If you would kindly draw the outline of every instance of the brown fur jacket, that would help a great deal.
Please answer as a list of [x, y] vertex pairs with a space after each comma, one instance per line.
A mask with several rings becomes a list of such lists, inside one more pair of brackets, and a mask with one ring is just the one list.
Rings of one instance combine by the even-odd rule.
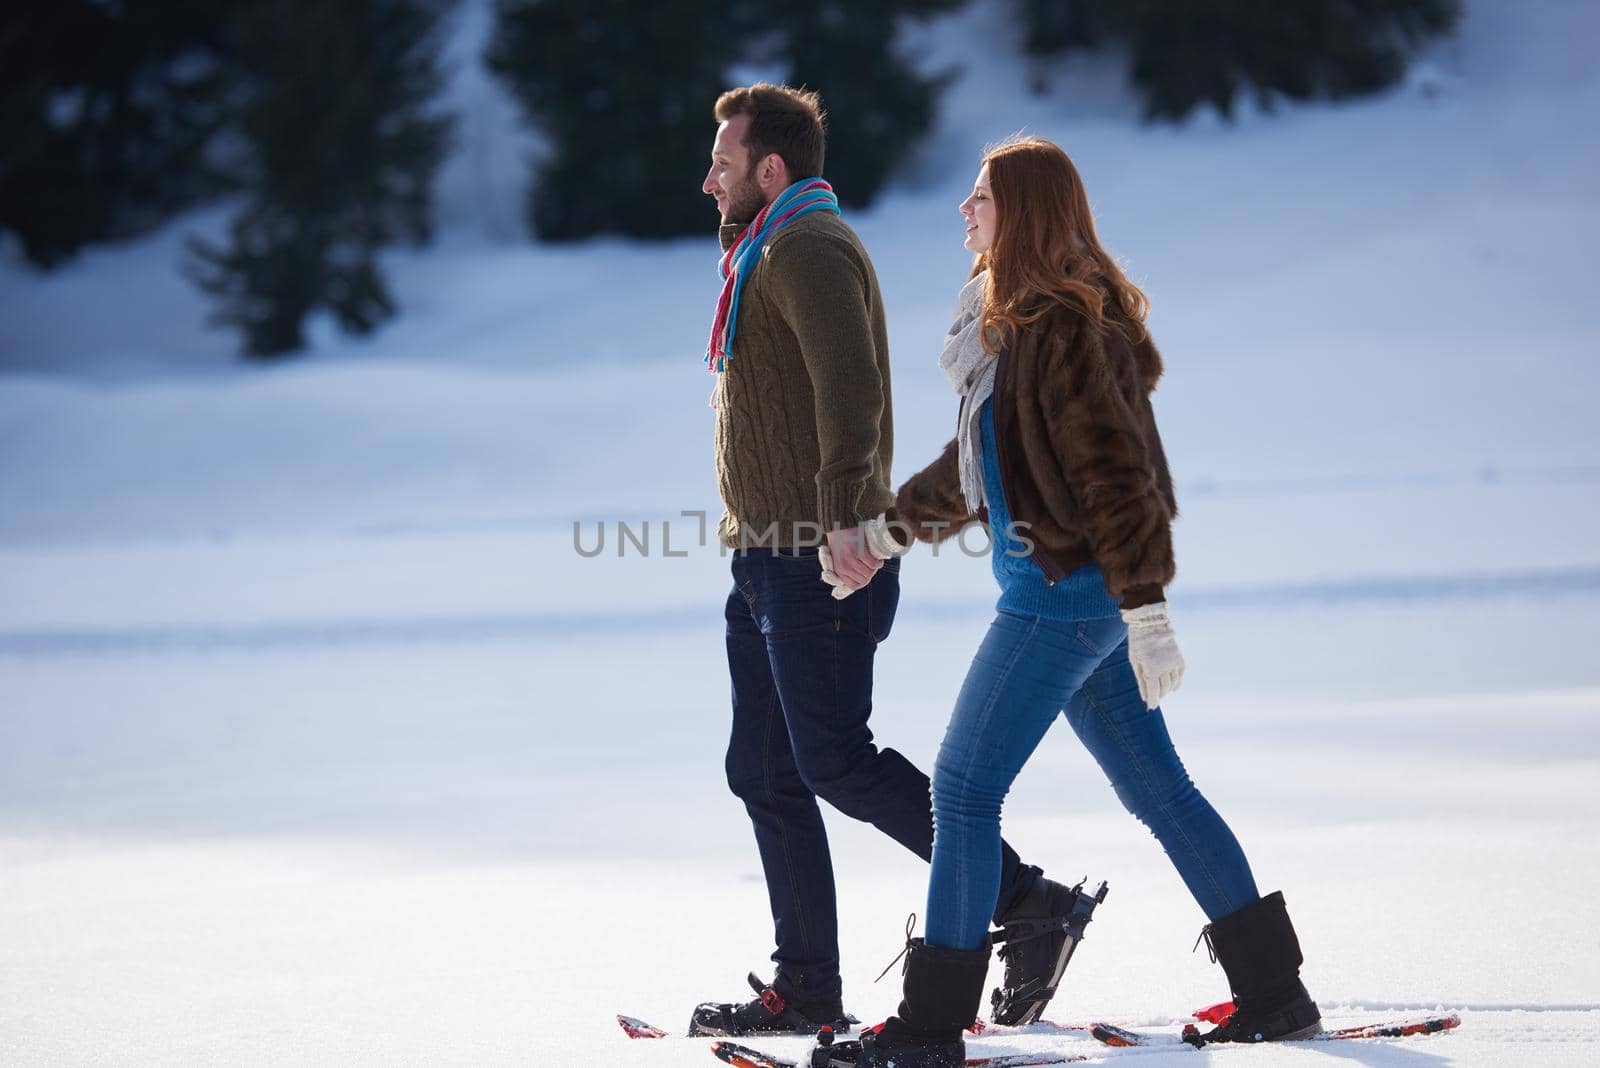
[[[998, 358], [993, 407], [1001, 480], [1019, 535], [1035, 542], [1033, 557], [1051, 585], [1085, 564], [1099, 564], [1109, 593], [1127, 609], [1160, 601], [1175, 572], [1171, 533], [1177, 507], [1149, 396], [1162, 372], [1161, 358], [1149, 339], [1131, 345], [1115, 327], [1095, 331], [1079, 313], [1061, 306], [1022, 333]], [[957, 441], [953, 438], [936, 461], [906, 481], [898, 492], [893, 518], [910, 527], [913, 538], [931, 543], [946, 539], [974, 519], [987, 520], [987, 508], [970, 514], [960, 488]]]

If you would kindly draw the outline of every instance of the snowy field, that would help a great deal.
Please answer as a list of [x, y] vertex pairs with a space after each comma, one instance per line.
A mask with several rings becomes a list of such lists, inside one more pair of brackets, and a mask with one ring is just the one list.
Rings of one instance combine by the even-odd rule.
[[[703, 1041], [628, 1042], [611, 1020], [620, 1011], [678, 1029], [697, 1000], [743, 997], [745, 970], [768, 971], [770, 924], [748, 821], [721, 781], [728, 702], [720, 623], [727, 565], [681, 512], [717, 514], [702, 348], [715, 286], [711, 212], [705, 241], [542, 248], [514, 239], [525, 137], [482, 73], [463, 65], [453, 84], [464, 140], [443, 181], [441, 243], [386, 259], [405, 314], [372, 339], [346, 340], [319, 322], [312, 354], [277, 367], [243, 367], [175, 266], [186, 234], [224, 225], [217, 209], [39, 278], [8, 248], [0, 273], [0, 1065], [709, 1065]], [[1061, 141], [1084, 170], [1105, 239], [1148, 290], [1169, 372], [1156, 400], [1183, 507], [1172, 607], [1190, 673], [1165, 712], [1190, 771], [1243, 839], [1263, 889], [1284, 889], [1307, 951], [1306, 980], [1331, 1025], [1449, 1008], [1465, 1022], [1449, 1036], [1297, 1048], [1110, 1050], [1082, 1038], [977, 1039], [973, 1052], [1048, 1046], [1110, 1064], [1592, 1065], [1600, 1062], [1600, 485], [1600, 310], [1594, 300], [1600, 221], [1596, 4], [1469, 1], [1463, 30], [1384, 99], [1148, 130], [1129, 123], [1130, 101], [1086, 73], [1033, 98], [992, 4], [935, 24], [913, 39], [931, 64], [965, 63], [938, 134], [881, 206], [852, 218], [875, 257], [891, 317], [899, 482], [936, 455], [955, 412], [934, 357], [966, 264], [955, 210], [984, 142], [1023, 126]], [[1112, 884], [1049, 1016], [1175, 1027], [1187, 1011], [1227, 996], [1220, 970], [1191, 949], [1203, 920], [1159, 851], [1062, 726], [1048, 738], [1007, 802], [1006, 835], [1055, 877]], [[877, 736], [927, 768], [995, 597], [986, 561], [919, 548], [905, 563], [900, 616], [878, 659]], [[871, 980], [898, 950], [906, 913], [922, 910], [926, 869], [867, 828], [833, 817], [848, 1008], [873, 1021], [894, 1009], [896, 985]], [[487, 26], [482, 6], [466, 7], [453, 51], [468, 60]], [[650, 523], [651, 555], [615, 555], [620, 522]], [[593, 560], [573, 551], [573, 522], [609, 541]]]

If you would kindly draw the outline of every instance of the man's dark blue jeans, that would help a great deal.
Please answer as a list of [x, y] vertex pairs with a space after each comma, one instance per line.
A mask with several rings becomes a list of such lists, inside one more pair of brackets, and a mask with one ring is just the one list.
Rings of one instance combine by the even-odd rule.
[[[815, 548], [737, 550], [732, 556], [733, 589], [726, 605], [726, 642], [732, 685], [733, 720], [725, 767], [732, 792], [743, 800], [754, 826], [775, 925], [777, 988], [801, 1004], [834, 1002], [841, 995], [835, 888], [828, 842], [817, 798], [823, 799], [848, 816], [868, 822], [923, 859], [931, 859], [933, 835], [929, 778], [898, 752], [876, 747], [870, 727], [874, 653], [890, 632], [899, 599], [900, 560], [887, 560], [867, 587], [840, 601], [831, 596]], [[1021, 865], [1015, 851], [1002, 844], [1000, 910], [1024, 894], [1039, 870]]]

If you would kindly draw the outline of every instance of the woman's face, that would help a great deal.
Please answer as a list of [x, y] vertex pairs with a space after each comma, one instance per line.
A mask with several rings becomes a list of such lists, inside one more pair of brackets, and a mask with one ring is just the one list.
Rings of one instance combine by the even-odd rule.
[[986, 163], [979, 171], [972, 194], [958, 206], [966, 224], [964, 247], [975, 253], [987, 252], [993, 244], [997, 225], [997, 214], [990, 187], [989, 169]]

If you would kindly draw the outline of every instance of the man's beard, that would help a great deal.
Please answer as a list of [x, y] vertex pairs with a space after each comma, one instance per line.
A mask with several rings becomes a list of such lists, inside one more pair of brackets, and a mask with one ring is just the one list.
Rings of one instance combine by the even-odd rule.
[[724, 223], [732, 225], [745, 225], [753, 221], [756, 216], [767, 204], [763, 193], [753, 176], [749, 176], [727, 192], [727, 207], [724, 217]]

